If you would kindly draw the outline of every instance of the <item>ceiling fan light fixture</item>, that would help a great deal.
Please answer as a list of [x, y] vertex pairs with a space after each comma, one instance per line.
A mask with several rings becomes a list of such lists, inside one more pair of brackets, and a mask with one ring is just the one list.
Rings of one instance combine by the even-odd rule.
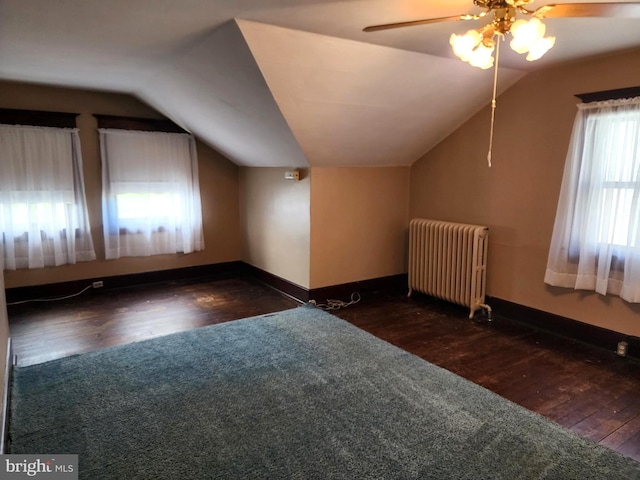
[[494, 60], [492, 56], [497, 35], [504, 37], [505, 33], [510, 33], [513, 37], [510, 43], [510, 47], [519, 54], [527, 54], [527, 61], [534, 61], [542, 57], [555, 43], [555, 37], [544, 37], [546, 28], [540, 19], [534, 17], [529, 20], [520, 19], [512, 23], [509, 29], [503, 32], [497, 28], [495, 22], [477, 30], [470, 30], [462, 35], [451, 34], [450, 43], [453, 49], [454, 54], [463, 61], [482, 69], [486, 69], [494, 66]]

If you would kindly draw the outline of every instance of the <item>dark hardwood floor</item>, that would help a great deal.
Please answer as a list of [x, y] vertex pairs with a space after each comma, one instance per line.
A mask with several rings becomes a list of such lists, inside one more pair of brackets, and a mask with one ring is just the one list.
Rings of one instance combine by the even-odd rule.
[[34, 364], [74, 354], [141, 340], [204, 326], [295, 307], [301, 304], [258, 282], [247, 279], [223, 279], [212, 281], [183, 281], [109, 290], [89, 290], [83, 295], [55, 302], [34, 302], [8, 306], [9, 322], [14, 351], [18, 359], [18, 366]]
[[[495, 311], [493, 322], [488, 322], [480, 316], [469, 321], [467, 309], [419, 295], [407, 299], [405, 290], [365, 295], [360, 303], [331, 313], [387, 341], [487, 388], [508, 399], [542, 415], [581, 435], [640, 461], [640, 362], [532, 329], [501, 317]], [[195, 282], [179, 282], [107, 291], [91, 290], [80, 296], [61, 301], [24, 304], [9, 306], [10, 331], [19, 367], [68, 355], [135, 341], [198, 327], [296, 307], [298, 302], [250, 278], [236, 278]]]

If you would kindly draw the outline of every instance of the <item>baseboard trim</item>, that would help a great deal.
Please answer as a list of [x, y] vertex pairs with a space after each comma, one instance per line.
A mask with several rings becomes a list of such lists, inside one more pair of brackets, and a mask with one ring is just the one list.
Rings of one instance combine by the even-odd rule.
[[407, 274], [401, 274], [318, 288], [308, 289], [242, 261], [231, 262], [166, 270], [93, 278], [50, 284], [10, 288], [6, 289], [7, 304], [43, 298], [54, 298], [73, 294], [78, 292], [97, 281], [103, 281], [103, 288], [94, 291], [98, 293], [102, 290], [176, 281], [206, 279], [230, 278], [234, 276], [249, 275], [269, 286], [303, 303], [313, 300], [323, 302], [328, 299], [348, 299], [354, 291], [362, 294], [403, 288], [407, 289]]
[[[6, 289], [6, 298], [7, 304], [39, 298], [54, 298], [74, 294], [96, 281], [103, 281], [103, 289], [124, 288], [141, 285], [208, 278], [212, 279], [227, 278], [239, 275], [244, 269], [244, 262], [237, 261], [223, 263], [186, 267], [175, 269], [93, 278], [50, 284], [10, 288]], [[96, 294], [102, 289], [97, 289]]]
[[245, 272], [249, 275], [269, 286], [303, 303], [307, 303], [311, 300], [315, 300], [319, 303], [323, 303], [328, 299], [349, 299], [354, 292], [360, 293], [361, 295], [376, 292], [403, 289], [407, 289], [407, 274], [402, 274], [324, 287], [312, 289], [308, 289], [251, 265], [245, 264]]
[[249, 264], [243, 262], [243, 269], [245, 274], [253, 277], [270, 287], [271, 287], [289, 296], [302, 303], [307, 303], [309, 300], [309, 290], [301, 286]]
[[513, 321], [526, 324], [537, 329], [614, 352], [617, 350], [618, 343], [624, 341], [628, 343], [627, 355], [640, 360], [640, 338], [635, 337], [561, 316], [494, 297], [487, 297], [487, 303], [491, 303], [494, 317], [503, 317]]
[[321, 303], [328, 299], [349, 299], [353, 293], [357, 292], [361, 295], [384, 291], [391, 291], [401, 289], [407, 290], [408, 280], [407, 274], [400, 274], [390, 276], [377, 278], [354, 282], [312, 289], [309, 292], [309, 298]]
[[5, 370], [3, 397], [2, 398], [2, 406], [0, 432], [0, 456], [6, 453], [8, 442], [8, 428], [10, 401], [11, 396], [10, 393], [14, 363], [13, 358], [13, 349], [11, 340], [11, 336], [7, 340], [7, 350]]

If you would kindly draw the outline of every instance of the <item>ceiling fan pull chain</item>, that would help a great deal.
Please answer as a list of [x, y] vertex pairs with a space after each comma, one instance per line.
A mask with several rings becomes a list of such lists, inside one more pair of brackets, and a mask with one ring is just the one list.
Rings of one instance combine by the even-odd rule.
[[494, 75], [493, 92], [491, 106], [491, 125], [490, 130], [489, 149], [487, 157], [488, 165], [489, 169], [492, 165], [492, 153], [494, 130], [494, 126], [496, 103], [497, 82], [498, 70], [499, 56], [501, 36], [499, 35], [496, 42], [496, 53], [494, 69]]

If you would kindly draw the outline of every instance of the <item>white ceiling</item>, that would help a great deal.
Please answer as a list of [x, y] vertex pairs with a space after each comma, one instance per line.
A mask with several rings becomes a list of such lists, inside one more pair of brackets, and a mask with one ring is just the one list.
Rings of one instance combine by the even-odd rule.
[[[4, 79], [116, 91], [136, 95], [241, 166], [347, 166], [410, 165], [489, 102], [494, 72], [478, 70], [457, 60], [450, 51], [449, 36], [478, 26], [483, 22], [450, 22], [371, 33], [361, 32], [367, 25], [478, 12], [471, 0], [179, 0], [0, 0], [0, 79]], [[542, 60], [530, 63], [506, 48], [501, 53], [498, 90], [502, 92], [528, 72], [567, 61], [640, 48], [640, 18], [601, 18], [567, 19], [546, 19], [547, 33], [556, 36], [556, 45]], [[537, 0], [533, 8], [552, 2]]]

